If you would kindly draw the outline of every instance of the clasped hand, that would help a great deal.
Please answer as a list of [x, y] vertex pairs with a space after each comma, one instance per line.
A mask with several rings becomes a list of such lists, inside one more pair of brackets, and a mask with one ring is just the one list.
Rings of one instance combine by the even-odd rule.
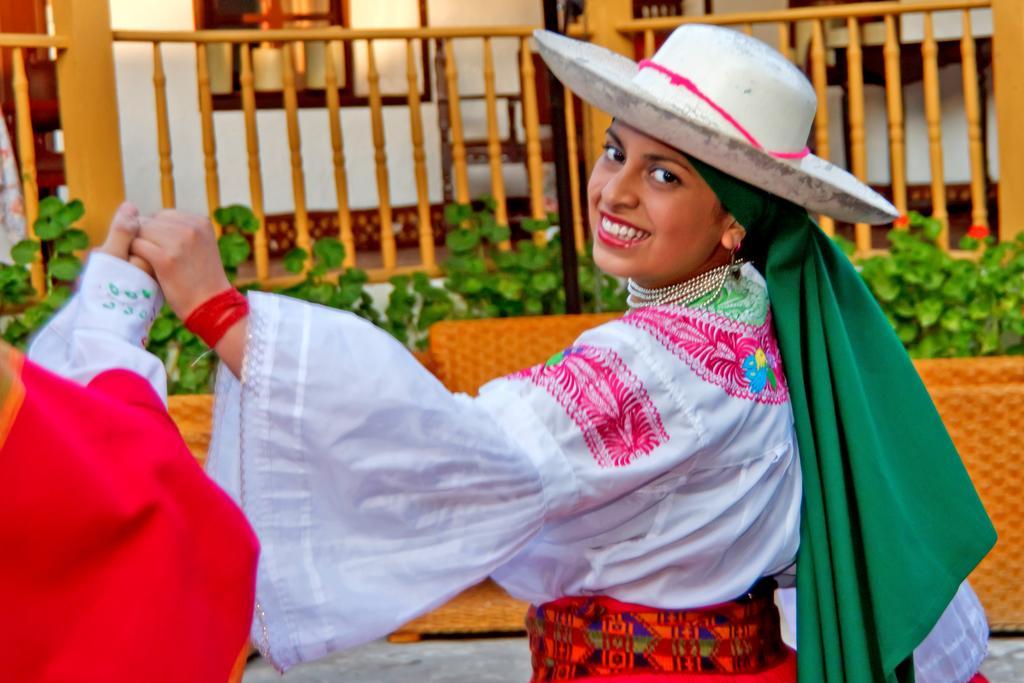
[[213, 227], [208, 218], [173, 210], [163, 210], [151, 216], [143, 216], [131, 202], [125, 202], [118, 209], [111, 223], [107, 238], [99, 251], [118, 258], [126, 259], [156, 278], [170, 307], [183, 320], [204, 301], [230, 287], [230, 283], [223, 269]]

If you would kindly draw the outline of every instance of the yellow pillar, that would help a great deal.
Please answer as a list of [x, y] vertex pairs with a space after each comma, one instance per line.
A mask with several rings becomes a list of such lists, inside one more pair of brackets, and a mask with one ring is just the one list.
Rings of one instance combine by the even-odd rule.
[[[633, 43], [630, 37], [619, 32], [617, 26], [632, 19], [632, 0], [602, 0], [598, 2], [588, 2], [584, 20], [585, 30], [590, 34], [590, 42], [607, 48], [633, 59]], [[611, 122], [611, 117], [607, 114], [587, 105], [584, 114], [586, 160], [588, 169], [601, 154], [606, 130]]]
[[993, 39], [993, 61], [999, 154], [999, 232], [1001, 240], [1009, 240], [1024, 231], [1024, 193], [1019, 190], [1024, 187], [1024, 129], [1019, 124], [1019, 117], [1024, 108], [1024, 79], [1021, 75], [1020, 65], [1024, 63], [1024, 3], [1019, 0], [992, 0], [994, 34]]
[[62, 52], [57, 64], [58, 83], [65, 151], [64, 159], [67, 182], [71, 196], [84, 202], [87, 212], [79, 225], [88, 233], [93, 246], [101, 243], [116, 207], [124, 198], [124, 187], [109, 0], [52, 0], [56, 34], [67, 37], [70, 47]]

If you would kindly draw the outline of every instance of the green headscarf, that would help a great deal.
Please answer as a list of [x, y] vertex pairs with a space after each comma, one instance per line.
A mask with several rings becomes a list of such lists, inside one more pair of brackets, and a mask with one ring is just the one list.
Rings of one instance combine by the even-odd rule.
[[797, 566], [799, 681], [803, 683], [868, 683], [913, 681], [912, 651], [928, 634], [962, 582], [995, 543], [994, 530], [939, 415], [900, 341], [850, 261], [817, 226], [806, 210], [688, 157], [725, 207], [748, 230], [742, 251], [764, 273], [795, 419], [803, 478], [801, 540]]

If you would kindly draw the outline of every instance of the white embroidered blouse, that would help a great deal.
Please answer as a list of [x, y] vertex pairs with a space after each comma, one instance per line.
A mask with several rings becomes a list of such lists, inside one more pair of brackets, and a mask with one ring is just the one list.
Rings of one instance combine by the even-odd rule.
[[[251, 293], [250, 333], [241, 383], [226, 369], [220, 370], [208, 471], [242, 506], [262, 542], [253, 639], [280, 669], [382, 636], [490, 575], [518, 598], [538, 603], [569, 595], [603, 594], [625, 601], [672, 609], [713, 604], [739, 596], [761, 577], [780, 574], [794, 563], [799, 539], [801, 476], [785, 377], [773, 333], [764, 280], [748, 264], [713, 303], [702, 309], [663, 307], [641, 309], [585, 333], [544, 364], [492, 381], [475, 398], [450, 393], [390, 336], [355, 316], [275, 295]], [[132, 267], [93, 257], [78, 296], [36, 339], [31, 358], [84, 382], [99, 351], [88, 332], [107, 311], [100, 302], [112, 272], [123, 279]], [[155, 379], [160, 363], [142, 349], [135, 328], [118, 335], [108, 326], [118, 364]]]

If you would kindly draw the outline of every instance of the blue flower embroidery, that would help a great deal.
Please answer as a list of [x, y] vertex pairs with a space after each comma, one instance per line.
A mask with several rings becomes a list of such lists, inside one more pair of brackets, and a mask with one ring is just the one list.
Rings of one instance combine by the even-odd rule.
[[777, 380], [773, 369], [769, 366], [767, 356], [763, 349], [759, 348], [743, 360], [742, 367], [751, 392], [759, 395], [769, 383], [774, 391], [777, 387]]

